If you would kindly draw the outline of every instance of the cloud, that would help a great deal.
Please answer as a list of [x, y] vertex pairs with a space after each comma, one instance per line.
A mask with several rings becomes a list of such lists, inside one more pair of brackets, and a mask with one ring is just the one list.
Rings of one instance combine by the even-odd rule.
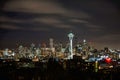
[[83, 24], [86, 26], [89, 31], [95, 32], [99, 32], [103, 30], [104, 28], [102, 26], [93, 24], [91, 23], [85, 23], [87, 24]]
[[44, 18], [39, 18], [33, 19], [33, 23], [34, 21], [37, 22], [38, 22], [46, 24], [50, 26], [50, 27], [57, 28], [73, 28], [71, 27], [73, 26], [69, 25], [63, 21], [59, 19], [50, 17], [42, 17]]
[[[34, 21], [36, 24], [36, 22], [40, 24], [49, 25], [50, 27], [57, 28], [62, 28], [69, 29], [73, 27], [73, 26], [68, 23], [68, 22], [75, 23], [77, 22], [77, 23], [81, 22], [79, 23], [87, 23], [87, 21], [81, 20], [79, 19], [79, 20], [75, 18], [85, 18], [91, 17], [88, 14], [82, 11], [76, 11], [64, 8], [63, 6], [56, 2], [51, 0], [11, 0], [5, 4], [3, 8], [4, 11], [22, 13], [28, 13], [33, 15], [37, 14], [39, 15], [43, 14], [47, 14], [49, 15], [47, 15], [45, 15], [49, 17], [33, 17], [35, 18], [31, 19], [27, 20], [23, 19], [20, 20], [19, 18], [15, 19], [9, 18], [8, 17], [3, 19], [1, 19], [3, 23], [3, 21], [9, 22], [20, 23], [24, 24], [22, 23], [28, 23], [30, 22], [34, 24]], [[56, 14], [59, 15], [59, 20], [58, 18], [54, 18], [52, 15], [50, 18], [49, 14]], [[61, 18], [62, 17], [66, 20], [62, 20]], [[74, 19], [74, 20], [72, 19], [73, 17]], [[22, 15], [21, 18], [23, 17]], [[20, 16], [19, 14], [18, 16]], [[69, 21], [67, 22], [65, 21]]]
[[48, 17], [45, 17], [41, 18], [37, 18], [33, 19], [33, 21], [38, 22], [40, 22], [50, 24], [58, 24], [63, 23], [59, 20], [54, 18]]
[[17, 23], [26, 22], [26, 20], [15, 19], [8, 17], [4, 16], [0, 16], [0, 22], [6, 22]]
[[78, 12], [77, 10], [77, 12], [73, 10], [67, 9], [62, 6], [58, 3], [54, 1], [54, 2], [51, 0], [12, 0], [8, 2], [4, 5], [3, 10], [7, 11], [20, 12], [35, 13], [42, 13], [47, 14], [45, 13], [50, 14], [60, 14], [66, 17], [68, 16], [69, 17], [78, 17], [79, 16], [81, 18], [86, 18], [90, 17], [87, 13], [80, 11]]
[[41, 17], [43, 18], [39, 17], [35, 17], [31, 19], [28, 20], [24, 19], [18, 19], [10, 17], [5, 16], [1, 16], [0, 19], [0, 23], [1, 21], [2, 25], [0, 25], [0, 28], [4, 29], [17, 30], [24, 30], [39, 31], [49, 31], [51, 29], [56, 28], [63, 29], [67, 29], [72, 28], [72, 26], [67, 24], [68, 23], [63, 23], [65, 22], [57, 18], [49, 17]]
[[[35, 25], [33, 21], [29, 20], [19, 19], [13, 19], [9, 17], [4, 16], [0, 16], [0, 23], [1, 21], [0, 29], [4, 29], [13, 30], [20, 30], [33, 31], [48, 31], [49, 29], [45, 27], [35, 26], [34, 25]], [[31, 27], [27, 25], [28, 26], [23, 26], [21, 25], [31, 24], [29, 23], [33, 23], [33, 26], [32, 24]]]
[[5, 4], [4, 8], [2, 9], [9, 11], [26, 12], [35, 13], [65, 13], [66, 11], [58, 5], [55, 4], [51, 1], [36, 0], [14, 0], [12, 1], [11, 1]]
[[70, 19], [71, 22], [76, 23], [84, 23], [84, 24], [88, 23], [88, 21], [80, 19], [74, 18], [75, 19]]
[[58, 28], [65, 29], [72, 29], [74, 27], [72, 25], [66, 24], [57, 24], [59, 25], [56, 24], [54, 25]]
[[49, 31], [49, 29], [44, 27], [33, 27], [27, 30], [34, 31]]
[[[28, 13], [33, 15], [37, 14], [39, 15], [44, 14], [48, 14], [48, 15], [41, 17], [35, 17], [31, 19], [27, 20], [23, 19], [20, 20], [19, 18], [15, 19], [10, 18], [4, 19], [2, 20], [8, 22], [20, 23], [24, 24], [22, 23], [31, 23], [35, 24], [37, 21], [38, 25], [40, 24], [49, 25], [49, 27], [57, 28], [64, 29], [62, 28], [69, 29], [73, 27], [70, 23], [87, 23], [87, 21], [82, 20], [82, 19], [91, 17], [86, 13], [82, 11], [77, 11], [65, 8], [60, 4], [53, 0], [11, 0], [9, 1], [4, 5], [3, 10], [9, 12], [25, 13], [27, 14]], [[50, 17], [49, 15], [51, 14], [55, 14], [59, 15], [59, 18], [55, 18], [52, 16]], [[63, 17], [64, 19], [64, 20], [60, 18]], [[81, 18], [81, 19], [77, 19], [77, 18]], [[22, 15], [21, 18], [23, 17]], [[18, 16], [20, 16], [19, 14]], [[27, 16], [26, 14], [25, 16]], [[42, 30], [44, 30], [43, 28]], [[46, 17], [47, 16], [49, 17]]]
[[43, 27], [34, 27], [36, 26], [28, 27], [24, 27], [16, 25], [10, 24], [2, 24], [1, 26], [0, 24], [0, 29], [5, 29], [12, 30], [16, 30], [29, 31], [49, 31], [49, 28]]
[[0, 28], [4, 29], [15, 30], [22, 29], [20, 27], [12, 25], [4, 24], [2, 24], [1, 26], [0, 24]]
[[61, 14], [66, 17], [77, 18], [81, 18], [86, 19], [87, 18], [91, 18], [91, 16], [87, 13], [81, 10], [80, 12], [80, 10], [78, 11], [67, 9], [67, 13]]

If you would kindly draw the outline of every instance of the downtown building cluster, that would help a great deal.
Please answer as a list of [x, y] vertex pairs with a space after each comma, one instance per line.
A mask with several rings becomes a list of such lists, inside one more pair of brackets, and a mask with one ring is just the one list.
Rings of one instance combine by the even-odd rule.
[[89, 62], [102, 60], [106, 58], [111, 58], [112, 60], [116, 60], [120, 59], [120, 52], [119, 50], [115, 50], [114, 48], [114, 50], [107, 47], [106, 47], [101, 50], [97, 50], [97, 49], [92, 47], [85, 39], [81, 42], [76, 44], [73, 44], [72, 39], [74, 38], [74, 34], [72, 33], [70, 33], [68, 34], [69, 40], [71, 42], [67, 43], [64, 47], [62, 43], [55, 44], [53, 38], [50, 38], [49, 41], [49, 46], [46, 46], [48, 45], [44, 43], [42, 44], [37, 46], [33, 43], [28, 47], [21, 45], [19, 45], [16, 49], [12, 49], [12, 50], [7, 48], [3, 50], [0, 50], [0, 58], [4, 59], [6, 58], [18, 60], [21, 58], [26, 58], [36, 60], [38, 61], [43, 59], [45, 58], [49, 59], [48, 58], [52, 57], [60, 59], [73, 59], [74, 54], [75, 56], [79, 56], [80, 57], [84, 60]]

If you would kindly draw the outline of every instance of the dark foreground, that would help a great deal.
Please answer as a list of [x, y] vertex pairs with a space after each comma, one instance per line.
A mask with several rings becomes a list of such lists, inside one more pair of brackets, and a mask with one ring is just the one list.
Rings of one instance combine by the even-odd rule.
[[18, 70], [17, 70], [13, 72], [7, 72], [7, 73], [5, 72], [0, 74], [0, 80], [120, 80], [120, 78], [119, 73], [115, 72], [116, 73], [97, 73], [85, 72], [69, 71], [59, 71], [61, 70], [56, 71], [40, 72], [39, 69], [20, 69]]
[[[34, 62], [35, 66], [31, 65], [33, 67], [30, 67], [26, 66], [28, 67], [23, 66], [21, 67], [17, 65], [16, 66], [16, 62], [12, 62], [12, 65], [11, 62], [8, 63], [2, 63], [5, 65], [0, 66], [0, 80], [120, 80], [120, 69], [118, 68], [98, 70], [98, 72], [96, 72], [95, 73], [94, 68], [91, 67], [90, 69], [84, 69], [83, 65], [82, 67], [78, 66], [77, 67], [73, 64], [68, 66], [67, 68], [67, 65], [64, 69], [63, 64], [61, 66], [61, 63], [56, 62], [40, 63], [35, 63]], [[24, 62], [21, 63], [24, 64]], [[21, 64], [20, 62], [19, 64]]]

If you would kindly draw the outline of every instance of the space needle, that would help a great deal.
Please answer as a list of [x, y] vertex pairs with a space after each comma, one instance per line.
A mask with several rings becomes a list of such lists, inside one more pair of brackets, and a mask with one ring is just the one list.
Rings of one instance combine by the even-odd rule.
[[68, 35], [70, 43], [69, 48], [70, 56], [69, 54], [68, 58], [73, 59], [73, 39], [74, 35], [71, 31]]

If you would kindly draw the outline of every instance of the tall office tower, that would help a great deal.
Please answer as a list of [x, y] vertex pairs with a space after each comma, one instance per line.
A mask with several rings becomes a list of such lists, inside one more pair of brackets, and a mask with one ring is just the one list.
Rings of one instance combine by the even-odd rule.
[[50, 44], [50, 48], [53, 48], [53, 38], [51, 38], [49, 39], [50, 43], [48, 44]]
[[74, 34], [73, 33], [69, 33], [68, 35], [70, 43], [69, 47], [70, 57], [69, 55], [70, 59], [73, 59], [73, 40]]
[[36, 44], [32, 43], [30, 49], [31, 49], [31, 53], [34, 54], [35, 52], [35, 45]]
[[83, 41], [83, 49], [82, 50], [86, 52], [87, 48], [87, 43], [85, 39]]
[[31, 45], [31, 49], [34, 49], [35, 48], [35, 44], [33, 42]]
[[53, 44], [53, 38], [50, 38], [49, 41], [50, 41], [49, 46], [50, 44], [50, 49], [53, 53], [54, 49], [53, 51], [53, 46], [54, 42]]
[[23, 50], [24, 47], [21, 45], [19, 45], [18, 49], [18, 53], [21, 54], [22, 54]]
[[5, 56], [8, 56], [8, 48], [6, 48], [3, 52], [4, 57]]

